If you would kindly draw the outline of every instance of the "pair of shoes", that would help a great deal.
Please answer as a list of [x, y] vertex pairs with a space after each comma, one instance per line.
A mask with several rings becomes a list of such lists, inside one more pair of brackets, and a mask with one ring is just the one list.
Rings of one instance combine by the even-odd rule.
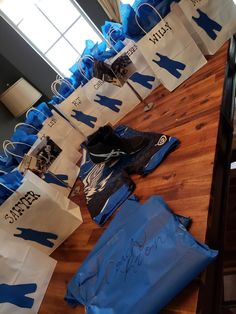
[[141, 136], [135, 136], [128, 139], [121, 138], [115, 134], [111, 126], [107, 125], [100, 128], [96, 132], [89, 136], [85, 144], [84, 145], [89, 154], [92, 161], [97, 164], [98, 163], [106, 162], [128, 155], [132, 155], [138, 152], [144, 148], [149, 142], [147, 139]]

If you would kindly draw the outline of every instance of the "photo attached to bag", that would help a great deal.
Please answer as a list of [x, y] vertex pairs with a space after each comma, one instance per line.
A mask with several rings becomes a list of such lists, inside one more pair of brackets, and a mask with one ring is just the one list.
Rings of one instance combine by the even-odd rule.
[[122, 87], [131, 76], [136, 72], [136, 68], [131, 59], [127, 56], [126, 52], [120, 56], [110, 65], [102, 61], [96, 60], [95, 59], [93, 71], [93, 76], [101, 80], [112, 84], [119, 87]]
[[20, 166], [20, 171], [25, 172], [26, 170], [30, 170], [36, 174], [41, 177], [47, 172], [49, 168], [60, 154], [62, 150], [54, 141], [50, 139], [51, 138], [47, 136], [43, 138], [38, 140], [37, 139], [36, 145], [33, 146], [33, 147], [28, 154], [26, 154]]
[[125, 53], [120, 56], [111, 64], [111, 68], [115, 75], [119, 80], [121, 84], [122, 87], [130, 77], [136, 72], [136, 68], [134, 64], [126, 53]]

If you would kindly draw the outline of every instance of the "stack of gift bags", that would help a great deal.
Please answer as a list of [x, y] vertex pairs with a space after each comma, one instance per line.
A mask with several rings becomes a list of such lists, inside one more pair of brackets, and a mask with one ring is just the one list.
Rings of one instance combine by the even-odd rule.
[[[215, 54], [220, 48], [236, 31], [236, 22], [235, 18], [236, 6], [233, 0], [222, 1], [218, 0], [136, 0], [132, 6], [121, 3], [121, 24], [106, 21], [102, 28], [102, 32], [104, 39], [101, 43], [95, 43], [90, 40], [86, 40], [86, 47], [80, 59], [70, 69], [72, 73], [70, 78], [56, 80], [53, 85], [54, 96], [51, 102], [70, 122], [76, 128], [86, 136], [91, 134], [106, 123], [115, 124], [140, 103], [140, 99], [144, 99], [161, 84], [171, 92], [207, 63], [205, 56]], [[121, 88], [117, 86], [94, 77], [94, 65], [96, 60], [112, 65], [123, 53], [127, 54], [136, 69]]]
[[[11, 139], [4, 141], [3, 147], [4, 151], [0, 156], [0, 237], [1, 241], [0, 256], [1, 277], [0, 284], [0, 312], [5, 314], [12, 313], [37, 313], [57, 262], [48, 256], [82, 224], [82, 218], [79, 206], [71, 201], [68, 196], [77, 178], [79, 170], [77, 163], [81, 156], [79, 149], [82, 137], [66, 120], [54, 111], [50, 110], [44, 102], [27, 112], [25, 122], [17, 124]], [[30, 170], [21, 171], [21, 165], [25, 155], [31, 152], [45, 136], [49, 136], [60, 147], [61, 151], [50, 167], [50, 171], [46, 172], [42, 178]]]

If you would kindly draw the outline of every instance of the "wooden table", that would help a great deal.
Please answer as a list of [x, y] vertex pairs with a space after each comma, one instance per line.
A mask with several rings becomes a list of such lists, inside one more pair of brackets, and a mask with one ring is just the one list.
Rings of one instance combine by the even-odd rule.
[[[139, 176], [133, 177], [137, 187], [135, 193], [143, 202], [155, 194], [162, 196], [175, 213], [192, 217], [193, 221], [190, 231], [199, 241], [208, 242], [207, 235], [210, 227], [208, 216], [213, 215], [209, 210], [212, 198], [211, 193], [220, 115], [220, 111], [228, 44], [225, 44], [215, 56], [210, 57], [208, 63], [175, 91], [171, 93], [161, 86], [149, 96], [148, 100], [154, 102], [155, 106], [152, 111], [144, 113], [142, 103], [138, 106], [120, 122], [143, 131], [149, 131], [167, 134], [178, 138], [182, 141], [180, 147], [169, 155], [165, 161], [152, 173], [144, 178]], [[93, 223], [88, 213], [83, 196], [76, 199], [81, 206], [84, 222], [82, 226], [51, 255], [58, 263], [40, 310], [39, 314], [59, 314], [84, 313], [84, 308], [79, 306], [75, 309], [69, 308], [63, 299], [65, 294], [67, 285], [106, 227], [100, 228]], [[172, 301], [162, 313], [197, 313], [197, 307], [202, 308], [199, 301], [199, 288], [202, 283], [203, 277], [194, 281]], [[206, 299], [202, 303], [210, 301]]]

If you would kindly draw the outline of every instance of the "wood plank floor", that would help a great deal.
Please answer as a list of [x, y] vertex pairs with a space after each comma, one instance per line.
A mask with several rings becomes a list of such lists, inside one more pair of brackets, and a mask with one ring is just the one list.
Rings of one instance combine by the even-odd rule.
[[[175, 91], [170, 94], [164, 87], [160, 87], [148, 97], [148, 101], [152, 101], [156, 104], [152, 111], [144, 113], [142, 103], [138, 106], [120, 122], [143, 131], [151, 131], [175, 136], [181, 140], [181, 145], [152, 173], [146, 177], [132, 176], [137, 186], [135, 193], [143, 203], [153, 194], [161, 195], [176, 213], [192, 217], [193, 223], [190, 232], [200, 241], [205, 241], [209, 204], [218, 128], [221, 99], [228, 45], [226, 43], [215, 56], [210, 57], [208, 63]], [[80, 306], [71, 310], [63, 300], [66, 290], [66, 286], [97, 240], [107, 226], [100, 228], [92, 222], [87, 211], [82, 191], [80, 196], [74, 199], [80, 204], [84, 221], [82, 226], [51, 255], [58, 261], [56, 269], [39, 312], [41, 314], [57, 314], [84, 313], [84, 308]], [[162, 313], [195, 313], [196, 311], [199, 283], [195, 279]]]

